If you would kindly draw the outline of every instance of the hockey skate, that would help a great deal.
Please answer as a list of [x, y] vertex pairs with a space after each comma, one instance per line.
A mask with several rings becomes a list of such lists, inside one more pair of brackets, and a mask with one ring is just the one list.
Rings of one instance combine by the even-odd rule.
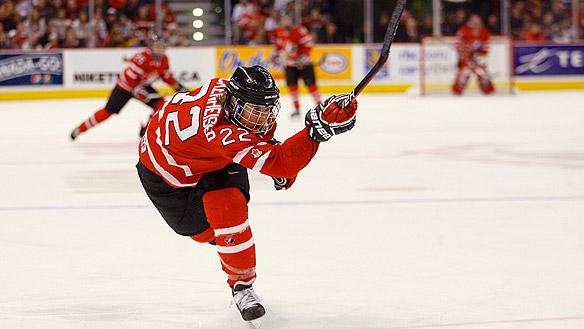
[[300, 116], [300, 113], [298, 109], [297, 109], [293, 111], [290, 116], [292, 117], [290, 118], [295, 118]]
[[236, 305], [243, 319], [256, 329], [260, 329], [260, 318], [265, 315], [265, 309], [261, 303], [261, 301], [250, 285], [236, 285], [232, 290], [233, 299], [231, 303]]

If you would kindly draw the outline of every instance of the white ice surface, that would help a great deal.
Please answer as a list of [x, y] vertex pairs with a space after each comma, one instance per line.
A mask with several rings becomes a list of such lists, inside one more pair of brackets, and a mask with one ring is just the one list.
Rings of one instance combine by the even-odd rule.
[[[270, 179], [253, 174], [250, 214], [258, 257], [257, 291], [264, 299], [267, 312], [262, 329], [361, 328], [365, 329], [416, 328], [477, 328], [497, 329], [584, 328], [584, 93], [533, 94], [491, 98], [467, 97], [362, 96], [358, 125], [352, 132], [323, 145], [314, 160], [301, 174], [292, 191], [274, 192]], [[148, 110], [132, 101], [122, 113], [73, 142], [67, 139], [71, 129], [105, 103], [101, 100], [0, 102], [0, 329], [86, 329], [246, 328], [234, 307], [229, 308], [230, 294], [213, 247], [173, 234], [155, 210], [140, 187], [135, 170], [139, 121], [145, 120]], [[301, 127], [302, 120], [291, 121], [283, 109], [278, 136], [283, 139]], [[289, 109], [289, 99], [283, 99], [284, 109]]]

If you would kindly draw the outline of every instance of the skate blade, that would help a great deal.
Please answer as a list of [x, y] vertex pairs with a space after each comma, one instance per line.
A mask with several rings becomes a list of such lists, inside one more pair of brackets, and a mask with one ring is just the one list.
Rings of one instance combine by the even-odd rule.
[[258, 329], [260, 329], [261, 324], [261, 320], [260, 319], [256, 319], [256, 320], [247, 321], [251, 328]]

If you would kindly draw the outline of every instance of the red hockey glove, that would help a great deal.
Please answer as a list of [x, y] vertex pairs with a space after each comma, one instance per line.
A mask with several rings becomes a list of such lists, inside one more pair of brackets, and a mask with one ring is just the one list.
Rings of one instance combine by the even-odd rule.
[[275, 189], [279, 191], [280, 190], [286, 190], [291, 188], [291, 187], [294, 183], [297, 177], [296, 175], [295, 177], [291, 178], [276, 178], [272, 177], [274, 184]]
[[334, 135], [339, 135], [352, 129], [356, 122], [356, 113], [358, 106], [357, 100], [353, 99], [344, 109], [340, 106], [350, 97], [347, 93], [341, 95], [334, 95], [328, 98], [321, 104], [309, 110], [306, 115], [305, 119], [305, 123], [308, 128], [309, 136], [314, 140], [318, 142], [324, 142], [329, 140]]

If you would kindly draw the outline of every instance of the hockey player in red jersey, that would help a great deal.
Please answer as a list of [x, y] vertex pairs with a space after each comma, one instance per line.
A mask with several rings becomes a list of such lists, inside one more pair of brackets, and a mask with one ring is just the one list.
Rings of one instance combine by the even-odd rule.
[[320, 94], [316, 82], [314, 67], [310, 54], [311, 49], [315, 46], [312, 36], [306, 28], [302, 25], [294, 26], [291, 16], [283, 16], [281, 19], [281, 26], [276, 29], [274, 33], [275, 41], [275, 50], [272, 60], [276, 63], [282, 56], [284, 61], [286, 82], [292, 97], [294, 108], [293, 116], [298, 116], [300, 108], [299, 97], [298, 82], [301, 76], [317, 105], [321, 102]]
[[279, 91], [272, 76], [262, 66], [238, 67], [230, 79], [214, 78], [195, 91], [178, 93], [168, 100], [152, 118], [140, 143], [137, 170], [146, 193], [166, 222], [179, 235], [188, 236], [197, 242], [215, 244], [235, 302], [245, 321], [255, 321], [266, 313], [252, 286], [256, 278], [256, 257], [247, 203], [250, 199], [247, 169], [273, 177], [276, 190], [290, 188], [299, 173], [314, 157], [321, 143], [353, 128], [356, 121], [357, 101], [353, 101], [343, 109], [339, 105], [348, 95], [333, 96], [307, 112], [305, 123], [306, 127], [281, 144], [273, 139], [279, 108]]
[[[99, 110], [73, 130], [70, 135], [71, 139], [74, 140], [81, 134], [109, 118], [113, 114], [118, 114], [121, 110], [131, 98], [135, 98], [152, 108], [155, 112], [163, 103], [163, 98], [151, 85], [156, 79], [160, 78], [176, 91], [187, 91], [188, 89], [179, 83], [174, 77], [169, 69], [169, 60], [165, 53], [165, 45], [163, 40], [154, 35], [151, 37], [148, 48], [136, 54], [129, 60], [129, 64], [120, 75], [112, 92], [104, 108]], [[141, 136], [143, 133], [143, 127], [140, 132]]]
[[491, 80], [486, 64], [486, 56], [488, 52], [490, 33], [484, 26], [480, 16], [476, 15], [472, 15], [469, 19], [467, 24], [458, 31], [457, 38], [458, 38], [456, 47], [459, 55], [459, 61], [458, 70], [455, 81], [452, 87], [452, 91], [456, 95], [462, 94], [469, 80], [473, 74], [477, 76], [479, 86], [482, 92], [487, 95], [493, 93], [495, 89]]

